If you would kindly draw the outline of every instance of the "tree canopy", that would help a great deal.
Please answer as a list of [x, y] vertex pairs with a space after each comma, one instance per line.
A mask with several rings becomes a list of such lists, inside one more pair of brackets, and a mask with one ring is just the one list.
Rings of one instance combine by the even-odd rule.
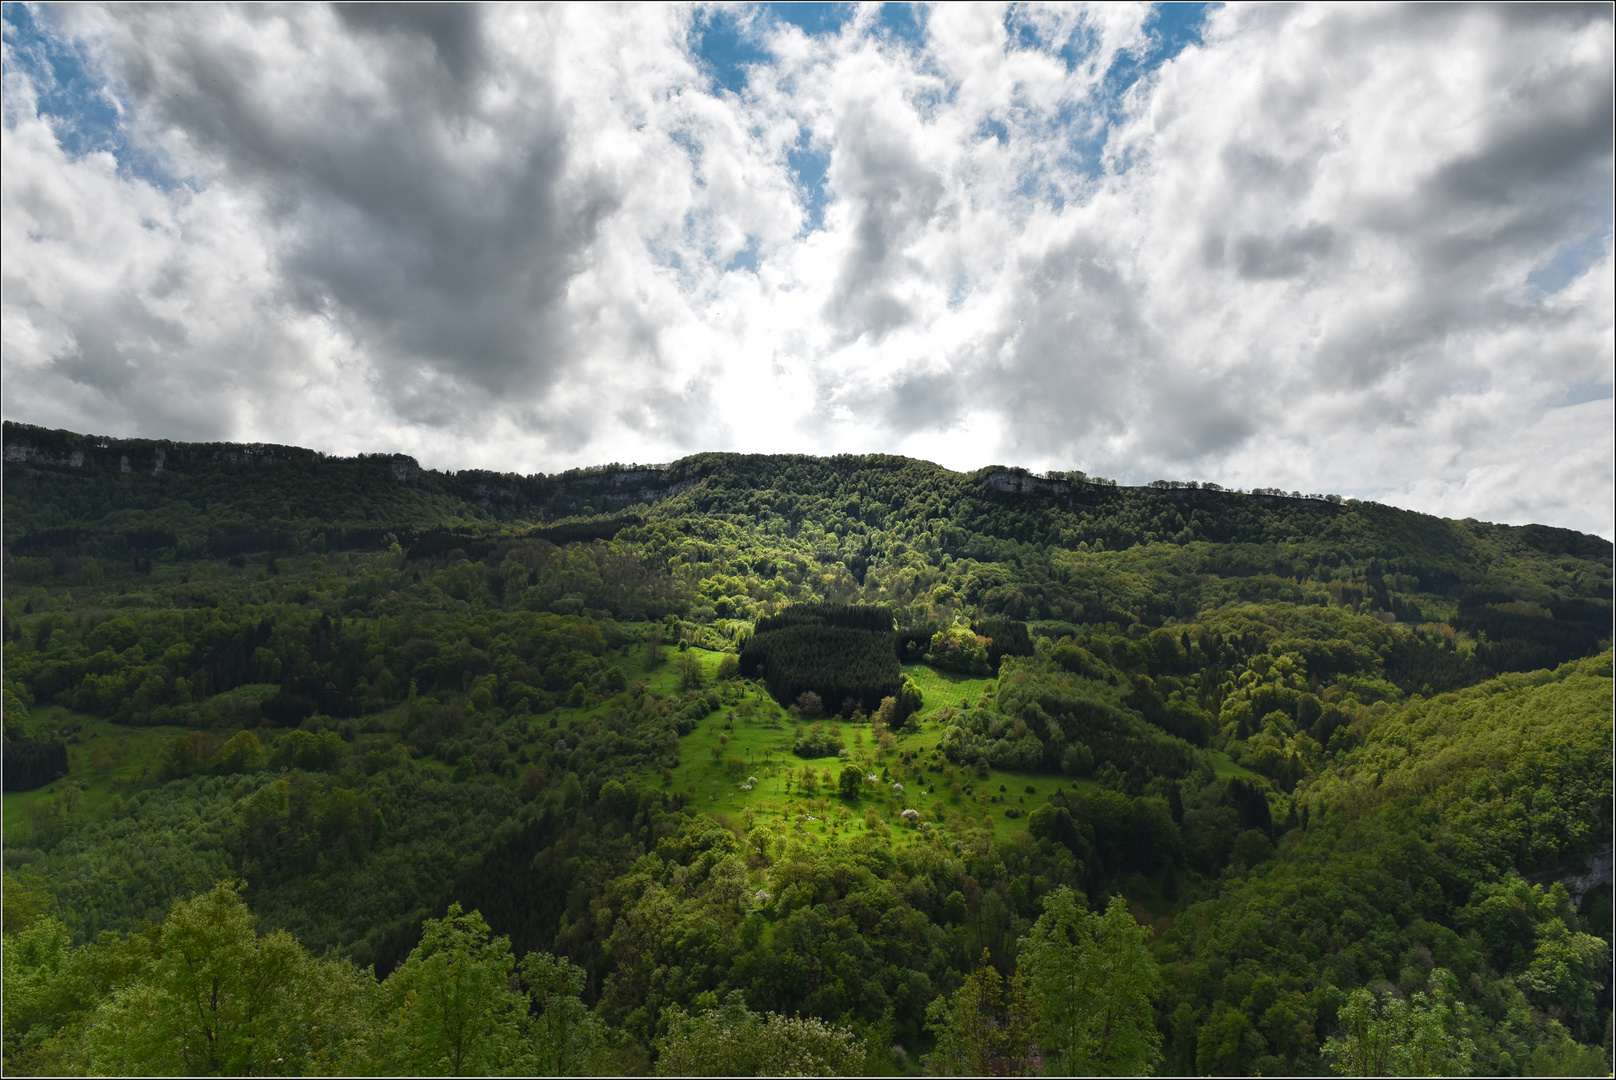
[[613, 466], [546, 477], [433, 472], [396, 457], [335, 458], [293, 449], [104, 439], [5, 425], [5, 1062], [7, 1073], [761, 1074], [810, 1073], [1533, 1074], [1608, 1070], [1611, 1005], [1611, 546], [1565, 530], [1445, 520], [1369, 503], [1185, 485], [1126, 488], [1073, 474], [1018, 486], [905, 458], [700, 455], [661, 467]]

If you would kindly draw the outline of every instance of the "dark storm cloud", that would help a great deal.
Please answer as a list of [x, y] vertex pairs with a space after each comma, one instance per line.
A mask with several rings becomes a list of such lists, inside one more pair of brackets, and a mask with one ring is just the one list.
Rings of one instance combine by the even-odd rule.
[[473, 5], [454, 3], [387, 4], [374, 3], [337, 3], [332, 7], [343, 23], [351, 27], [379, 35], [397, 34], [406, 37], [417, 37], [430, 43], [436, 59], [465, 101], [470, 99], [488, 59], [484, 50], [482, 11]]
[[1303, 273], [1316, 261], [1330, 254], [1336, 239], [1335, 231], [1326, 225], [1315, 224], [1285, 231], [1277, 237], [1244, 235], [1233, 241], [1234, 262], [1241, 277], [1255, 280], [1293, 277]]
[[[304, 67], [296, 50], [250, 49], [217, 33], [217, 14], [207, 9], [113, 8], [127, 38], [117, 68], [149, 124], [180, 133], [233, 184], [254, 184], [277, 219], [285, 284], [297, 303], [312, 312], [335, 311], [383, 361], [385, 389], [404, 415], [435, 426], [453, 419], [455, 390], [537, 392], [560, 376], [568, 362], [566, 327], [555, 320], [555, 304], [612, 200], [604, 191], [560, 191], [568, 138], [542, 79], [530, 84], [519, 103], [487, 104], [488, 83], [496, 77], [483, 45], [482, 14], [473, 6], [342, 6], [335, 26], [308, 13], [243, 8], [232, 12], [249, 38], [326, 35], [329, 52]], [[345, 55], [363, 57], [350, 87], [338, 66]]]
[[1113, 267], [1107, 266], [1090, 238], [1083, 238], [1048, 254], [1028, 269], [1021, 328], [1003, 350], [1002, 371], [994, 372], [984, 401], [1013, 418], [1013, 444], [1021, 453], [1069, 454], [1094, 441], [1122, 435], [1136, 420], [1132, 415], [1141, 403], [1139, 391], [1149, 385], [1155, 363], [1151, 329], [1141, 316], [1136, 293]]
[[913, 321], [917, 314], [898, 294], [898, 287], [916, 268], [904, 248], [919, 236], [936, 213], [944, 193], [941, 178], [916, 155], [912, 141], [891, 129], [892, 118], [881, 114], [878, 103], [867, 103], [840, 125], [830, 178], [851, 216], [852, 242], [847, 248], [826, 313], [846, 341], [868, 335], [874, 343]]
[[902, 436], [946, 426], [957, 421], [968, 407], [980, 402], [979, 379], [962, 379], [957, 371], [948, 371], [904, 373], [897, 378], [887, 395], [883, 416], [890, 429]]

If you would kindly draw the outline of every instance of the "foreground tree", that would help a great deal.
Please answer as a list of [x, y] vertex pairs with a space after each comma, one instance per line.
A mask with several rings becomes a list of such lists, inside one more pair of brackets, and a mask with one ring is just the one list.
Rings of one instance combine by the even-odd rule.
[[706, 1009], [691, 1015], [672, 1007], [663, 1014], [668, 1033], [659, 1043], [658, 1075], [721, 1076], [828, 1076], [857, 1075], [865, 1071], [866, 1053], [851, 1029], [814, 1018], [790, 1018], [771, 1013], [759, 1015], [748, 1010], [741, 991], [732, 991], [721, 1006], [709, 998]]
[[937, 1038], [935, 1050], [927, 1062], [930, 1069], [945, 1075], [1025, 1075], [1031, 1066], [1034, 1014], [1021, 979], [1007, 983], [990, 962], [985, 948], [979, 966], [953, 995], [936, 997], [927, 1008], [926, 1022]]
[[1155, 1024], [1152, 1002], [1160, 987], [1160, 971], [1149, 950], [1149, 931], [1135, 922], [1121, 897], [1113, 899], [1102, 916], [1089, 911], [1071, 889], [1062, 886], [1044, 898], [1044, 913], [1019, 943], [1017, 982], [1035, 1014], [1034, 1031], [1048, 1072], [1059, 1075], [1144, 1075], [1161, 1060], [1161, 1036]]
[[149, 969], [115, 989], [70, 1041], [65, 1057], [74, 1071], [95, 1074], [283, 1074], [330, 1070], [361, 1033], [366, 991], [374, 982], [347, 962], [315, 960], [284, 930], [259, 937], [254, 918], [240, 898], [241, 882], [224, 882], [193, 900], [176, 903], [158, 932]]
[[534, 1011], [529, 1041], [532, 1057], [530, 1068], [534, 1074], [548, 1076], [592, 1075], [600, 1072], [600, 1059], [607, 1042], [607, 1031], [581, 1000], [585, 979], [584, 971], [566, 959], [536, 952], [524, 956], [519, 969]]
[[523, 1055], [527, 1001], [509, 985], [515, 961], [508, 938], [494, 937], [479, 912], [464, 914], [456, 902], [443, 919], [426, 921], [421, 942], [381, 986], [382, 1004], [373, 1052], [373, 1068], [381, 1074], [446, 1075], [486, 1075], [508, 1071]]
[[1324, 1055], [1338, 1074], [1352, 1076], [1453, 1076], [1468, 1075], [1474, 1048], [1469, 1038], [1459, 1033], [1464, 1010], [1451, 1000], [1457, 982], [1451, 973], [1439, 967], [1430, 974], [1431, 994], [1415, 993], [1408, 1002], [1387, 991], [1377, 995], [1364, 987], [1354, 991], [1339, 1012], [1339, 1033], [1325, 1042]]

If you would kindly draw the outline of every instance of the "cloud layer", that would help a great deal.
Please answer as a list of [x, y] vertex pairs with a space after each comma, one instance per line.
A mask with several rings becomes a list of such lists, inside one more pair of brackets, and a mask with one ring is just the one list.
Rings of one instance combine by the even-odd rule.
[[664, 460], [701, 449], [904, 452], [967, 468], [993, 462], [1086, 470], [1134, 482], [1164, 477], [1341, 492], [1459, 516], [1613, 531], [1612, 29], [1609, 8], [1233, 6], [1185, 30], [1147, 5], [852, 7], [806, 30], [770, 8], [424, 7], [7, 8], [3, 180], [5, 416], [109, 434], [273, 440], [337, 451], [406, 450], [435, 466], [546, 470], [606, 460]]

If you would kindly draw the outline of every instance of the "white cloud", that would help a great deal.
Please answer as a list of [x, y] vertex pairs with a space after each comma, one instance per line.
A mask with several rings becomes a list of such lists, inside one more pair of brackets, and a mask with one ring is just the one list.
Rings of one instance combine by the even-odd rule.
[[[7, 33], [3, 211], [6, 416], [86, 431], [297, 442], [340, 452], [402, 448], [435, 465], [549, 470], [601, 460], [659, 460], [702, 449], [908, 452], [962, 468], [1001, 460], [1144, 480], [1165, 476], [1356, 494], [1439, 512], [1612, 531], [1611, 23], [1607, 9], [1231, 6], [1214, 11], [1201, 44], [1152, 69], [1119, 100], [1114, 74], [1154, 48], [1145, 5], [932, 8], [918, 42], [885, 35], [872, 8], [819, 37], [753, 17], [770, 50], [741, 93], [715, 92], [697, 55], [698, 17], [687, 8], [67, 8], [58, 17], [123, 98], [128, 140], [187, 183], [160, 185], [104, 154], [69, 155]], [[801, 147], [828, 157], [822, 229], [791, 163]]]

